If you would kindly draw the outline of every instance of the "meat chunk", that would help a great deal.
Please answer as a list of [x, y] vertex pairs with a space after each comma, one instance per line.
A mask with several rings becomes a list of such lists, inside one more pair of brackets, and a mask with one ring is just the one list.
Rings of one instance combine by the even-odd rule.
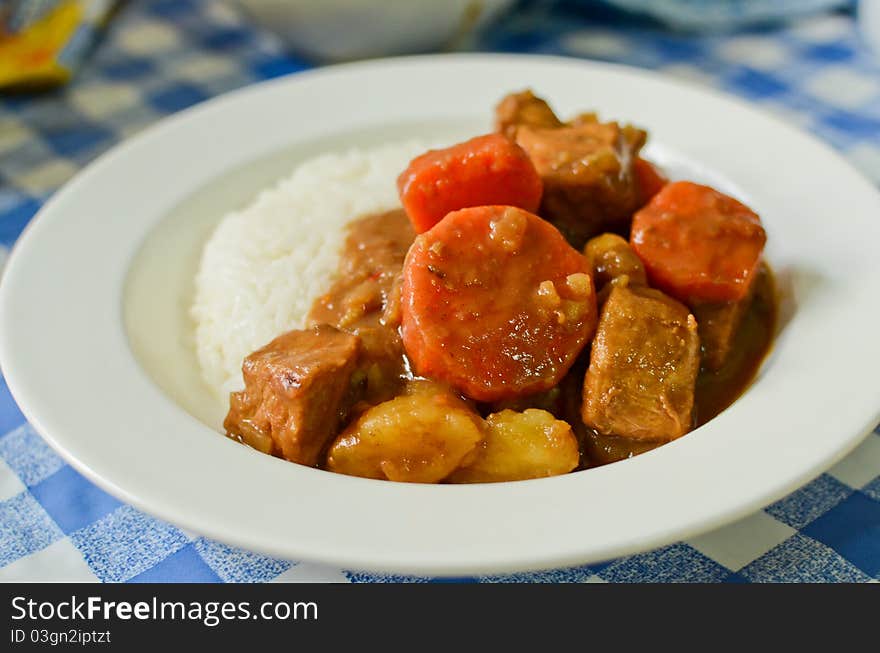
[[712, 419], [734, 402], [754, 379], [768, 351], [776, 330], [777, 320], [777, 298], [772, 274], [767, 264], [762, 264], [749, 299], [741, 303], [696, 305], [693, 310], [698, 319], [702, 350], [702, 365], [696, 388], [695, 426], [701, 425]]
[[524, 125], [540, 128], [557, 128], [564, 125], [555, 114], [546, 101], [534, 95], [530, 89], [524, 91], [507, 95], [496, 107], [495, 124], [496, 131], [500, 132], [511, 138], [515, 136], [516, 130], [519, 126]]
[[628, 125], [622, 126], [615, 122], [600, 123], [596, 113], [583, 113], [566, 123], [560, 120], [544, 100], [526, 90], [505, 96], [495, 109], [495, 129], [515, 140], [529, 155], [543, 182], [544, 192], [538, 213], [557, 227], [574, 247], [581, 248], [589, 238], [604, 231], [627, 233], [630, 217], [645, 201], [645, 189], [641, 188], [646, 166], [638, 164], [638, 154], [647, 137], [646, 132]]
[[338, 430], [340, 423], [352, 401], [352, 377], [357, 365], [361, 347], [359, 338], [326, 325], [305, 330], [294, 330], [280, 336], [245, 359], [242, 366], [246, 389], [231, 394], [229, 411], [224, 422], [227, 433], [264, 452], [279, 455], [291, 461], [310, 466], [317, 465], [321, 451]]
[[327, 470], [350, 475], [391, 481], [434, 483], [444, 479], [460, 466], [472, 461], [483, 438], [484, 425], [481, 418], [471, 406], [442, 385], [424, 381], [416, 381], [408, 386], [406, 394], [372, 407], [350, 424], [334, 443], [327, 456]]
[[590, 365], [584, 381], [583, 398], [583, 421], [600, 434], [652, 441], [669, 441], [684, 435], [691, 428], [696, 376], [699, 368], [699, 341], [696, 321], [685, 306], [657, 290], [620, 284], [613, 288], [602, 310], [597, 332], [592, 345]]
[[641, 194], [633, 164], [646, 138], [646, 132], [631, 126], [621, 126], [615, 122], [603, 123], [585, 120], [576, 126], [545, 128], [522, 125], [516, 128], [515, 140], [529, 155], [543, 182], [544, 190], [539, 213], [557, 227], [574, 247], [581, 248], [589, 238], [605, 231], [627, 233], [630, 217], [640, 206]]
[[448, 480], [454, 483], [468, 483], [513, 481], [545, 477], [568, 473], [579, 464], [579, 449], [578, 442], [569, 424], [556, 418], [549, 412], [537, 409], [528, 409], [523, 412], [505, 410], [488, 416], [486, 420], [486, 435], [473, 462], [455, 471]]
[[702, 365], [705, 370], [716, 371], [722, 367], [733, 345], [736, 334], [750, 306], [753, 296], [751, 291], [746, 297], [738, 301], [726, 302], [692, 302], [692, 310], [698, 322], [700, 340], [702, 351]]

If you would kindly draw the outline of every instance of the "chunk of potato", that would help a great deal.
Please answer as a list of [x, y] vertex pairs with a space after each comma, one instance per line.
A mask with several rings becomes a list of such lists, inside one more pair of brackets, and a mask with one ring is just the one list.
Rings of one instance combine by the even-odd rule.
[[589, 240], [584, 249], [584, 254], [591, 265], [597, 292], [616, 278], [626, 275], [632, 285], [647, 285], [646, 274], [643, 263], [627, 241], [617, 234], [609, 233], [604, 233]]
[[334, 472], [376, 479], [409, 482], [435, 483], [443, 480], [459, 467], [470, 462], [483, 438], [484, 427], [480, 416], [464, 401], [440, 385], [425, 383], [407, 389], [407, 393], [368, 409], [339, 436], [330, 449], [327, 459], [327, 469]]
[[485, 439], [479, 448], [479, 453], [474, 461], [453, 473], [449, 480], [456, 483], [494, 482], [520, 480], [558, 475], [572, 471], [579, 464], [579, 453], [578, 442], [568, 423], [557, 419], [549, 412], [538, 409], [527, 409], [522, 413], [507, 409], [489, 416], [486, 421], [488, 427]]

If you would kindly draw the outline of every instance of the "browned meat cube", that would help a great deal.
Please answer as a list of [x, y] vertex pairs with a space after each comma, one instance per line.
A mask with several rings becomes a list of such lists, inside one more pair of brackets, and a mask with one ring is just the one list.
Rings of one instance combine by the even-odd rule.
[[543, 128], [560, 128], [563, 124], [544, 100], [534, 95], [530, 89], [521, 92], [508, 94], [496, 107], [496, 131], [503, 133], [510, 138], [514, 137], [517, 127], [521, 125]]
[[702, 348], [702, 364], [705, 369], [711, 371], [716, 371], [722, 367], [732, 347], [736, 334], [753, 298], [753, 292], [750, 292], [743, 300], [719, 303], [692, 303], [692, 310], [698, 322], [700, 340]]
[[529, 155], [544, 184], [544, 192], [539, 214], [557, 227], [574, 247], [581, 248], [589, 238], [605, 231], [628, 233], [629, 220], [640, 204], [639, 188], [633, 165], [646, 138], [646, 132], [630, 126], [620, 126], [615, 122], [601, 123], [585, 119], [576, 125], [553, 128], [546, 128], [521, 125], [515, 129], [515, 140]]
[[691, 429], [695, 385], [700, 359], [699, 342], [696, 320], [684, 305], [654, 289], [619, 284], [614, 286], [602, 310], [597, 332], [592, 345], [590, 365], [584, 381], [582, 418], [586, 424], [602, 434], [642, 440], [666, 442], [681, 436]]
[[323, 448], [337, 432], [340, 422], [352, 400], [352, 376], [358, 362], [361, 347], [359, 338], [326, 325], [322, 325], [306, 330], [294, 330], [282, 335], [247, 357], [243, 364], [245, 390], [231, 394], [229, 412], [223, 424], [228, 433], [261, 450], [304, 465], [315, 465]]

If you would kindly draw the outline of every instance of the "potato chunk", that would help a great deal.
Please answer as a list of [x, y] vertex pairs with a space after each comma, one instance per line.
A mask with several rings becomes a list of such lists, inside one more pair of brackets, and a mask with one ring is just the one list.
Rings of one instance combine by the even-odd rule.
[[612, 233], [604, 233], [589, 240], [584, 249], [584, 253], [592, 268], [595, 285], [597, 292], [616, 278], [626, 275], [631, 285], [647, 285], [647, 279], [643, 264], [627, 241], [620, 236]]
[[568, 423], [555, 419], [551, 413], [537, 409], [528, 409], [523, 412], [506, 410], [490, 415], [486, 421], [488, 430], [475, 460], [452, 474], [449, 480], [455, 483], [495, 482], [521, 480], [559, 475], [572, 471], [579, 464], [579, 453], [578, 442]]
[[460, 398], [437, 384], [421, 383], [408, 389], [408, 393], [368, 409], [339, 436], [330, 449], [327, 460], [327, 469], [334, 472], [376, 479], [409, 482], [436, 483], [444, 479], [460, 466], [470, 462], [483, 438], [484, 427], [478, 414]]

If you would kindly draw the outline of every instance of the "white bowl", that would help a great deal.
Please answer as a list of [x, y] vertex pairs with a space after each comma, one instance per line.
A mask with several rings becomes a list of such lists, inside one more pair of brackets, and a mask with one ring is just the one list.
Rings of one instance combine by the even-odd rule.
[[[848, 453], [880, 418], [877, 384], [880, 277], [875, 248], [880, 238], [880, 193], [827, 146], [739, 101], [639, 70], [558, 58], [458, 55], [365, 62], [304, 73], [236, 91], [173, 116], [100, 157], [47, 203], [15, 246], [0, 287], [0, 359], [11, 391], [33, 425], [72, 465], [113, 495], [161, 518], [216, 539], [280, 557], [321, 561], [347, 568], [430, 574], [472, 574], [563, 566], [606, 559], [674, 541], [737, 519], [785, 495]], [[528, 85], [551, 100], [563, 116], [594, 107], [603, 115], [636, 122], [651, 130], [651, 158], [738, 195], [760, 213], [768, 233], [767, 257], [777, 271], [783, 294], [781, 329], [770, 356], [747, 392], [713, 421], [672, 443], [627, 461], [550, 479], [481, 485], [407, 485], [331, 474], [260, 454], [224, 437], [216, 430], [224, 408], [199, 382], [186, 319], [199, 247], [221, 213], [242, 203], [299, 159], [319, 151], [422, 134], [426, 138], [489, 130], [491, 107], [505, 93]]]
[[459, 39], [492, 20], [512, 4], [512, 0], [384, 0], [380, 2], [372, 0], [237, 0], [256, 23], [280, 36], [291, 49], [315, 59], [333, 61], [437, 50], [451, 46]]

